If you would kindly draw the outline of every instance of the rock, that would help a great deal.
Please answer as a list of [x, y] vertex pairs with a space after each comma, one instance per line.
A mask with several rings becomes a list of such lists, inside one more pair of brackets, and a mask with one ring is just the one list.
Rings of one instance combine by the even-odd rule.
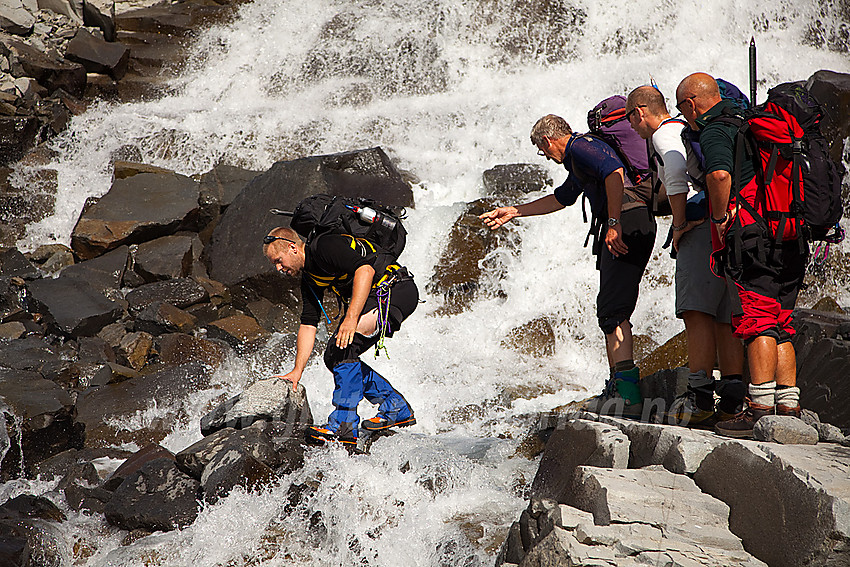
[[0, 520], [0, 541], [4, 542], [0, 549], [0, 564], [11, 566], [53, 567], [62, 565], [65, 556], [63, 552], [67, 545], [67, 541], [60, 529], [48, 521], [28, 520]]
[[63, 489], [66, 501], [71, 509], [75, 511], [87, 510], [101, 514], [105, 512], [106, 504], [112, 497], [112, 493], [101, 488], [97, 487], [91, 487], [72, 484]]
[[469, 203], [455, 222], [449, 235], [447, 247], [436, 264], [434, 272], [428, 284], [428, 290], [432, 293], [444, 295], [446, 312], [457, 313], [463, 310], [474, 298], [480, 286], [481, 278], [486, 277], [495, 281], [502, 280], [507, 268], [496, 259], [486, 262], [485, 257], [498, 247], [503, 246], [512, 251], [518, 251], [521, 241], [520, 236], [513, 226], [507, 226], [498, 231], [492, 231], [479, 219], [479, 215], [501, 204], [500, 200], [493, 198], [486, 198]]
[[128, 293], [126, 297], [131, 312], [138, 313], [155, 302], [164, 302], [182, 309], [209, 299], [204, 287], [192, 279], [186, 278], [178, 278], [171, 280], [151, 283], [140, 286]]
[[193, 252], [193, 237], [184, 234], [162, 237], [139, 245], [137, 249], [133, 254], [133, 270], [149, 283], [155, 281], [186, 277], [192, 274]]
[[576, 467], [583, 465], [617, 468], [627, 468], [629, 459], [629, 442], [627, 437], [615, 426], [575, 419], [563, 421], [553, 433], [546, 445], [538, 470], [531, 487], [532, 498], [547, 498], [563, 503], [570, 492]]
[[686, 332], [682, 331], [668, 340], [660, 347], [655, 350], [642, 359], [640, 368], [641, 370], [641, 376], [647, 376], [663, 370], [687, 367], [687, 341]]
[[149, 32], [164, 35], [185, 36], [193, 33], [209, 24], [226, 21], [235, 13], [236, 3], [224, 2], [220, 4], [200, 1], [186, 1], [175, 5], [159, 3], [154, 5], [127, 11], [117, 15], [115, 19], [115, 24], [117, 28], [123, 31]]
[[166, 174], [140, 173], [124, 179], [115, 179], [111, 188], [97, 203], [85, 208], [72, 232], [71, 247], [80, 258], [89, 259], [122, 245], [144, 242], [151, 239], [172, 234], [180, 229], [190, 229], [196, 225], [199, 212], [197, 182], [187, 177], [173, 173]]
[[16, 248], [0, 252], [0, 276], [10, 278], [15, 277], [25, 279], [34, 279], [39, 277], [38, 269], [20, 252]]
[[[269, 208], [274, 207], [292, 211], [296, 204], [309, 195], [324, 193], [347, 196], [372, 198], [385, 205], [403, 207], [414, 205], [412, 192], [381, 148], [364, 150], [278, 162], [267, 171], [255, 177], [239, 194], [227, 209], [214, 231], [206, 252], [210, 277], [229, 286], [256, 279], [267, 279], [276, 275], [272, 266], [262, 255], [261, 239], [272, 227], [288, 224], [288, 220], [270, 213]], [[278, 303], [275, 297], [265, 296]]]
[[[167, 368], [154, 373], [88, 390], [79, 395], [76, 406], [77, 412], [77, 421], [86, 425], [86, 443], [88, 447], [99, 447], [132, 442], [140, 445], [159, 441], [170, 431], [181, 403], [189, 393], [205, 386], [208, 380], [208, 369], [197, 363], [189, 363], [177, 367]], [[143, 428], [126, 426], [123, 422], [154, 406], [158, 408], [159, 417]]]
[[4, 166], [18, 161], [35, 145], [40, 133], [40, 124], [38, 118], [31, 116], [18, 116], [10, 117], [0, 116], [0, 166]]
[[126, 73], [130, 55], [130, 49], [119, 43], [110, 43], [93, 36], [87, 29], [81, 28], [67, 45], [66, 50], [66, 58], [84, 66], [87, 72], [94, 73], [109, 74], [114, 80], [120, 80]]
[[206, 436], [226, 427], [243, 429], [258, 421], [264, 421], [283, 426], [289, 437], [299, 437], [305, 427], [312, 424], [312, 416], [305, 390], [301, 384], [294, 393], [290, 384], [284, 380], [268, 379], [257, 381], [240, 394], [221, 404], [201, 419], [200, 426], [202, 435]]
[[108, 299], [86, 282], [71, 278], [37, 280], [26, 284], [29, 295], [30, 311], [42, 313], [49, 325], [62, 334], [73, 336], [93, 336], [105, 326], [118, 320], [123, 312], [121, 305]]
[[[116, 383], [135, 378], [139, 378], [141, 374], [132, 368], [118, 364], [114, 362], [108, 362], [99, 367], [96, 373], [92, 374], [87, 385], [89, 387], [98, 387]], [[81, 383], [81, 387], [85, 386]]]
[[217, 320], [206, 326], [210, 338], [222, 340], [228, 343], [232, 348], [255, 348], [261, 345], [270, 337], [270, 333], [261, 327], [254, 318], [245, 315], [236, 315]]
[[[115, 160], [113, 163], [113, 181], [121, 179], [125, 179], [141, 173], [147, 173], [165, 175], [169, 175], [175, 172], [171, 170], [148, 164], [140, 163], [139, 161], [121, 160]], [[141, 154], [139, 153], [139, 160], [141, 160]], [[135, 151], [139, 151], [137, 147]]]
[[800, 389], [800, 402], [803, 407], [817, 412], [823, 421], [833, 424], [842, 429], [850, 429], [850, 406], [843, 401], [850, 398], [850, 384], [846, 379], [850, 370], [850, 333], [842, 334], [842, 329], [850, 329], [850, 316], [834, 313], [817, 312], [798, 308], [794, 313], [794, 325], [797, 332], [793, 338], [797, 363], [797, 384]]
[[152, 335], [160, 335], [164, 333], [189, 333], [197, 326], [197, 318], [185, 311], [164, 302], [154, 302], [143, 309], [137, 316], [134, 323], [134, 328], [138, 331], [143, 331]]
[[76, 23], [81, 25], [83, 22], [83, 18], [81, 2], [73, 0], [37, 0], [37, 6], [39, 10], [48, 10], [66, 16]]
[[16, 35], [26, 36], [32, 32], [35, 22], [35, 18], [24, 6], [22, 0], [6, 0], [0, 7], [0, 29], [4, 32]]
[[815, 445], [818, 441], [818, 431], [813, 427], [794, 417], [788, 416], [770, 415], [758, 420], [753, 428], [753, 435], [756, 440], [788, 444], [798, 444]]
[[148, 444], [138, 451], [129, 456], [106, 480], [103, 484], [103, 488], [109, 491], [113, 492], [123, 483], [125, 479], [139, 471], [145, 464], [151, 461], [164, 458], [175, 460], [175, 455], [166, 449], [157, 444]]
[[272, 468], [256, 459], [249, 454], [236, 450], [229, 450], [220, 453], [215, 456], [205, 469], [201, 479], [201, 484], [206, 500], [210, 502], [214, 502], [228, 494], [235, 486], [243, 486], [250, 492], [261, 486], [269, 484], [275, 480], [276, 476]]
[[267, 299], [261, 298], [260, 300], [250, 303], [246, 307], [250, 313], [262, 327], [268, 331], [288, 334], [292, 333], [296, 333], [300, 324], [300, 313], [294, 310], [274, 304]]
[[549, 318], [541, 317], [513, 329], [508, 334], [501, 342], [502, 348], [511, 348], [527, 355], [536, 357], [553, 355], [555, 351], [555, 333]]
[[148, 356], [151, 352], [153, 345], [153, 337], [149, 334], [145, 332], [133, 332], [124, 336], [119, 344], [118, 351], [119, 358], [126, 361], [128, 366], [138, 371], [145, 366]]
[[[694, 479], [703, 491], [726, 502], [730, 507], [729, 528], [741, 538], [749, 552], [770, 565], [821, 565], [846, 563], [850, 557], [850, 495], [847, 485], [850, 474], [850, 449], [833, 445], [804, 446], [767, 444], [748, 442], [723, 444], [711, 453], [696, 472]], [[763, 498], [763, 494], [773, 494], [772, 498]]]
[[830, 143], [832, 157], [840, 163], [842, 159], [843, 145], [843, 140], [850, 136], [850, 121], [846, 120], [850, 112], [850, 75], [827, 70], [821, 70], [814, 73], [808, 80], [806, 86], [819, 102], [824, 110], [825, 117], [821, 124], [821, 130]]
[[190, 362], [197, 362], [214, 369], [221, 365], [227, 356], [229, 349], [218, 342], [208, 340], [181, 333], [170, 333], [160, 337], [158, 343], [159, 361], [167, 366], [174, 366]]
[[553, 186], [553, 182], [550, 173], [542, 166], [535, 164], [518, 163], [518, 164], [497, 165], [483, 172], [483, 183], [487, 195], [514, 198], [524, 194], [540, 191]]
[[115, 352], [112, 348], [103, 338], [97, 337], [80, 337], [78, 340], [78, 360], [84, 362], [116, 362]]
[[5, 432], [3, 437], [7, 439], [7, 450], [0, 453], [0, 476], [5, 480], [29, 472], [26, 468], [70, 448], [82, 448], [84, 438], [84, 427], [75, 423], [72, 415], [73, 403], [67, 392], [53, 382], [42, 378], [38, 373], [2, 368], [0, 372], [0, 431]]
[[222, 163], [200, 177], [200, 202], [202, 206], [213, 207], [217, 209], [212, 213], [216, 218], [222, 210], [229, 206], [247, 184], [262, 172], [243, 169], [223, 164]]
[[38, 496], [23, 494], [5, 502], [4, 504], [0, 505], [0, 518], [5, 520], [14, 519], [37, 518], [60, 522], [64, 521], [66, 518], [59, 508], [49, 500], [42, 496]]
[[258, 427], [250, 427], [240, 430], [226, 427], [207, 436], [188, 447], [176, 455], [176, 460], [179, 468], [187, 474], [201, 481], [204, 471], [218, 454], [234, 451], [248, 455], [272, 468], [279, 466], [281, 462], [273, 441], [265, 429]]
[[108, 522], [123, 529], [130, 530], [142, 528], [152, 531], [168, 531], [191, 524], [197, 516], [200, 485], [198, 481], [190, 477], [178, 469], [174, 460], [169, 458], [162, 458], [149, 461], [136, 472], [127, 477], [115, 491], [105, 508], [105, 515]]
[[29, 337], [24, 339], [9, 342], [5, 344], [0, 343], [0, 367], [9, 369], [33, 371], [43, 374], [50, 374], [65, 365], [58, 350], [36, 337]]
[[818, 439], [820, 442], [837, 443], [841, 443], [845, 437], [840, 428], [830, 424], [817, 422], [817, 424], [812, 426], [818, 431]]
[[86, 72], [83, 66], [57, 57], [48, 55], [20, 41], [14, 40], [9, 40], [5, 42], [17, 59], [23, 74], [15, 75], [34, 78], [38, 83], [46, 88], [49, 94], [61, 89], [75, 97], [82, 97], [85, 89], [86, 81]]
[[0, 324], [0, 339], [18, 339], [25, 335], [27, 331], [26, 327], [22, 322], [13, 321], [15, 322], [4, 323]]
[[87, 282], [97, 290], [103, 293], [121, 288], [126, 266], [128, 261], [129, 251], [129, 246], [121, 246], [95, 258], [74, 264], [63, 270], [61, 276], [63, 278], [71, 278]]

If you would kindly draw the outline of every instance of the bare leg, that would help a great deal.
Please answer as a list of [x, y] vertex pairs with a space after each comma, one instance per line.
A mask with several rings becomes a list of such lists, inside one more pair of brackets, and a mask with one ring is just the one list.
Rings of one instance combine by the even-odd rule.
[[627, 319], [619, 324], [612, 333], [606, 335], [606, 349], [609, 365], [609, 367], [614, 367], [615, 364], [622, 361], [633, 359], [633, 341], [630, 322]]
[[687, 311], [682, 314], [687, 333], [688, 353], [688, 365], [692, 373], [702, 370], [710, 377], [715, 365], [716, 355], [714, 317], [705, 313], [697, 311]]
[[776, 376], [778, 361], [778, 347], [774, 338], [765, 336], [758, 336], [749, 345], [747, 350], [751, 381], [752, 385], [762, 384], [775, 380]]
[[743, 373], [744, 357], [744, 349], [742, 341], [733, 335], [731, 324], [715, 323], [715, 338], [717, 345], [718, 358], [721, 374], [725, 376], [732, 375], [739, 375]]

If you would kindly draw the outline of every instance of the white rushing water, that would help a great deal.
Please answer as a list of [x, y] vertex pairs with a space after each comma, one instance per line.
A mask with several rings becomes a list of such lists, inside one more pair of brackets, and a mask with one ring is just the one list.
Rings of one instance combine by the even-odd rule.
[[[726, 1], [707, 3], [697, 0], [576, 1], [558, 0], [262, 0], [242, 7], [234, 24], [202, 33], [186, 71], [175, 82], [172, 96], [145, 103], [94, 106], [55, 142], [60, 191], [55, 215], [29, 228], [23, 248], [53, 241], [66, 242], [86, 198], [109, 190], [111, 154], [126, 143], [139, 147], [146, 162], [196, 175], [220, 162], [263, 170], [279, 160], [381, 145], [398, 165], [419, 177], [403, 261], [417, 276], [423, 292], [462, 203], [482, 196], [481, 171], [498, 164], [539, 161], [527, 135], [536, 118], [551, 112], [562, 115], [581, 132], [588, 109], [607, 95], [624, 94], [653, 78], [671, 103], [676, 84], [690, 72], [707, 71], [746, 88], [748, 40], [755, 34], [759, 49], [760, 98], [776, 82], [805, 79], [820, 68], [849, 72], [847, 27], [837, 3], [820, 0]], [[518, 255], [496, 251], [508, 268], [503, 298], [481, 300], [461, 315], [439, 316], [440, 297], [429, 297], [389, 345], [391, 358], [373, 362], [413, 404], [419, 424], [404, 434], [378, 442], [370, 455], [350, 457], [338, 449], [310, 450], [304, 468], [264, 494], [236, 493], [203, 510], [197, 522], [183, 531], [151, 536], [123, 547], [118, 532], [85, 515], [71, 515], [76, 564], [91, 566], [292, 565], [491, 565], [499, 542], [525, 505], [523, 494], [538, 464], [513, 454], [532, 414], [584, 397], [600, 387], [606, 372], [601, 334], [593, 316], [597, 278], [589, 251], [580, 247], [586, 230], [578, 206], [521, 224], [522, 247]], [[176, 452], [200, 437], [196, 425], [209, 400], [224, 392], [233, 394], [258, 377], [290, 369], [292, 360], [237, 359], [216, 375], [216, 387], [182, 403], [180, 422], [164, 444]], [[660, 249], [660, 235], [633, 321], [636, 331], [662, 342], [683, 328], [673, 315], [672, 262]], [[500, 345], [508, 330], [543, 316], [556, 320], [556, 354], [543, 358], [526, 357]], [[304, 376], [317, 420], [330, 411], [331, 377], [317, 360]], [[293, 510], [287, 508], [289, 488], [319, 477], [323, 479], [312, 496]], [[5, 494], [53, 488], [43, 484], [6, 486]], [[563, 180], [564, 170], [549, 165], [556, 184]], [[152, 408], [145, 420], [175, 408]]]

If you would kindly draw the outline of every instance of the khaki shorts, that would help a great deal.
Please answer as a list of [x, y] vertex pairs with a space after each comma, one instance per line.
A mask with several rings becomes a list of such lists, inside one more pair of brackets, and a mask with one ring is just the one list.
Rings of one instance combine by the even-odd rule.
[[680, 319], [685, 311], [698, 311], [714, 316], [719, 323], [731, 323], [731, 304], [726, 280], [716, 276], [710, 269], [710, 255], [712, 250], [710, 222], [706, 221], [684, 234], [680, 240], [676, 263], [675, 277], [676, 301], [676, 314]]

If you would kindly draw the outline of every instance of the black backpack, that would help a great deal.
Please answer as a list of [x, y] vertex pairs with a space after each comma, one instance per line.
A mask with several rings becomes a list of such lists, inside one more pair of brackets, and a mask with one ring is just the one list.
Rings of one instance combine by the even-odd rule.
[[398, 258], [405, 247], [407, 231], [400, 220], [404, 215], [367, 199], [355, 199], [324, 194], [318, 194], [302, 199], [291, 214], [273, 209], [276, 214], [292, 215], [290, 225], [305, 241], [308, 246], [319, 236], [325, 234], [345, 234], [360, 240], [367, 240], [376, 251]]

